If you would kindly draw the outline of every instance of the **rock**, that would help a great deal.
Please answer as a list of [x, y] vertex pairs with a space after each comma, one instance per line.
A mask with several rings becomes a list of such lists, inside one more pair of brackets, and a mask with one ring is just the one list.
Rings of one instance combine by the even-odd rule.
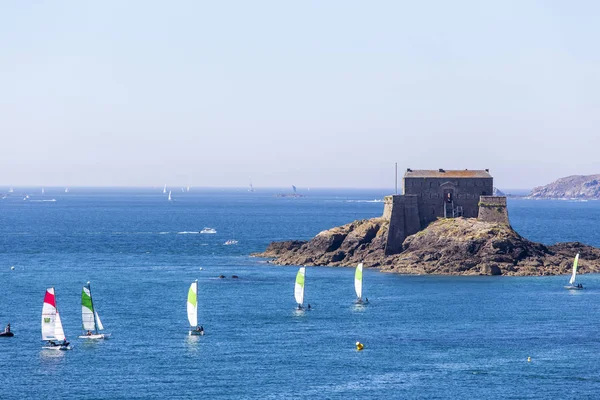
[[507, 224], [485, 222], [472, 218], [440, 219], [432, 223], [428, 227], [405, 239], [402, 253], [388, 256], [384, 252], [388, 225], [384, 219], [376, 218], [368, 220], [362, 220], [321, 232], [308, 242], [290, 241], [270, 244], [265, 252], [254, 256], [274, 257], [273, 264], [289, 265], [354, 266], [362, 261], [367, 268], [379, 268], [383, 271], [410, 274], [485, 275], [548, 275], [569, 273], [576, 253], [580, 253], [580, 273], [600, 272], [600, 250], [577, 242], [556, 244], [552, 246], [547, 246], [524, 239]]
[[600, 199], [600, 174], [584, 176], [582, 175], [577, 175], [561, 178], [547, 185], [534, 188], [529, 194], [528, 197], [533, 198], [547, 198], [592, 199]]

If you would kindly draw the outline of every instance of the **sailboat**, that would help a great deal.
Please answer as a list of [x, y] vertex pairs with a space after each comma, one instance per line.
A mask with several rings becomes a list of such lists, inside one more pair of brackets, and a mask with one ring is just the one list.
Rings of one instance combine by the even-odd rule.
[[252, 181], [250, 178], [249, 187], [248, 191], [250, 192], [254, 192], [255, 191], [253, 187]]
[[43, 187], [41, 190], [41, 194], [44, 195], [45, 194], [45, 190]]
[[90, 283], [89, 280], [84, 287], [83, 285], [81, 302], [82, 306], [82, 327], [86, 334], [79, 336], [79, 338], [92, 339], [103, 339], [107, 338], [111, 335], [98, 332], [104, 330], [104, 328], [97, 312], [94, 307], [91, 292]]
[[168, 201], [172, 201], [171, 192], [170, 190], [168, 196]]
[[296, 301], [298, 304], [297, 310], [303, 310], [304, 293], [305, 275], [305, 267], [300, 267], [296, 276], [294, 296]]
[[571, 277], [569, 281], [569, 285], [563, 287], [567, 288], [565, 289], [574, 290], [582, 290], [584, 287], [580, 284], [575, 284], [576, 277], [577, 273], [578, 261], [579, 257], [579, 253], [577, 253], [575, 257], [573, 265], [573, 269]]
[[363, 263], [359, 263], [356, 268], [355, 273], [354, 285], [357, 298], [356, 303], [359, 304], [364, 304], [368, 303], [368, 300], [364, 301], [363, 301], [362, 297], [363, 275]]
[[42, 334], [42, 340], [47, 341], [47, 345], [42, 347], [45, 349], [56, 350], [71, 350], [72, 348], [66, 338], [62, 325], [59, 313], [57, 307], [56, 299], [53, 287], [47, 289], [45, 294], [42, 312], [41, 324]]
[[198, 326], [197, 298], [198, 280], [195, 280], [190, 286], [188, 293], [187, 304], [187, 308], [188, 320], [190, 324], [190, 328], [189, 333], [190, 336], [197, 335], [204, 335], [204, 330], [202, 326]]
[[163, 190], [163, 194], [166, 194], [167, 185], [165, 183]]

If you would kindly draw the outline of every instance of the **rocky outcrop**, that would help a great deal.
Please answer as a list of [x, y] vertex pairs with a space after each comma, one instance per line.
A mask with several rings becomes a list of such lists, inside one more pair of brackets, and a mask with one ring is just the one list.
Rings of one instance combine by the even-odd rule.
[[591, 175], [585, 176], [579, 175], [569, 176], [570, 177], [561, 178], [547, 185], [534, 188], [529, 194], [528, 197], [533, 198], [551, 198], [600, 199], [600, 175]]
[[580, 273], [600, 272], [600, 249], [578, 243], [563, 243], [547, 246], [524, 239], [507, 224], [485, 222], [462, 218], [437, 220], [421, 231], [405, 239], [402, 253], [389, 256], [384, 254], [388, 223], [383, 217], [366, 220], [356, 221], [346, 225], [321, 232], [308, 242], [290, 241], [270, 244], [266, 252], [253, 255], [261, 257], [274, 257], [273, 264], [288, 265], [353, 266], [362, 261], [366, 267], [377, 267], [383, 271], [412, 274], [481, 275], [549, 275], [570, 273], [574, 254], [580, 253]]

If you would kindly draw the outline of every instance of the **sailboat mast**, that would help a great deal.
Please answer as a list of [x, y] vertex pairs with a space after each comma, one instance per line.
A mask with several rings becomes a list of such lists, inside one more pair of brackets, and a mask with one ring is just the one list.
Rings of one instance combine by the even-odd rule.
[[96, 314], [95, 309], [93, 305], [93, 298], [91, 292], [91, 288], [89, 280], [87, 284], [87, 285], [90, 295], [90, 301], [92, 308], [92, 314], [93, 316], [95, 333], [97, 334], [98, 332], [98, 328], [96, 318]]

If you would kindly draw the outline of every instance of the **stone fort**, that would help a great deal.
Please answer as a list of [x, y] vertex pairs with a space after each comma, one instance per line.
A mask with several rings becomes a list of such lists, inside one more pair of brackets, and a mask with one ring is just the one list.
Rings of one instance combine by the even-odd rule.
[[430, 223], [440, 218], [454, 218], [458, 217], [477, 218], [482, 221], [509, 224], [508, 216], [506, 208], [506, 197], [493, 196], [493, 179], [488, 170], [413, 170], [408, 168], [403, 178], [402, 185], [402, 195], [386, 196], [384, 200], [384, 212], [383, 217], [389, 221], [389, 226], [385, 252], [388, 255], [400, 253], [403, 249], [402, 244], [407, 237], [423, 229]]

